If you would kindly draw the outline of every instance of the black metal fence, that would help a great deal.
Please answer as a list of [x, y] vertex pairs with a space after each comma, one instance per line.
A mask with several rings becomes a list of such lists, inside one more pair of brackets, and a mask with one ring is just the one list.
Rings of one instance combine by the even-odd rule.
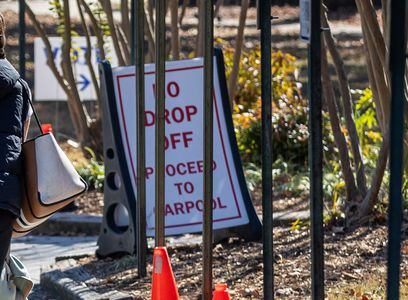
[[[389, 218], [388, 268], [387, 285], [387, 299], [394, 300], [399, 298], [400, 261], [402, 210], [403, 143], [404, 127], [404, 106], [406, 99], [404, 91], [406, 63], [406, 30], [407, 18], [407, 1], [397, 0], [389, 0], [390, 17], [388, 26], [389, 34], [388, 55], [391, 89], [391, 120], [389, 130], [390, 149]], [[309, 135], [310, 197], [311, 227], [311, 268], [312, 284], [311, 289], [312, 299], [324, 299], [324, 251], [323, 206], [323, 178], [322, 157], [323, 151], [322, 118], [321, 63], [321, 29], [320, 18], [321, 0], [310, 0], [311, 35], [310, 40], [308, 62]], [[274, 299], [273, 244], [272, 177], [272, 110], [271, 103], [272, 97], [271, 50], [272, 40], [271, 29], [273, 18], [271, 14], [272, 0], [258, 0], [258, 26], [260, 30], [260, 36], [262, 59], [261, 65], [262, 83], [262, 118], [263, 236], [264, 288], [264, 299]], [[207, 300], [212, 298], [212, 174], [211, 164], [213, 155], [212, 138], [213, 130], [212, 126], [213, 114], [212, 102], [213, 76], [213, 1], [201, 1], [205, 32], [202, 36], [204, 48], [204, 135], [204, 200], [205, 206], [203, 218], [203, 299]], [[146, 213], [145, 162], [144, 99], [144, 22], [142, 12], [144, 8], [144, 1], [132, 1], [132, 11], [133, 61], [136, 66], [136, 94], [138, 122], [137, 126], [138, 138], [138, 180], [138, 243], [137, 248], [139, 276], [146, 277]], [[156, 0], [156, 96], [156, 111], [158, 118], [156, 129], [156, 236], [156, 246], [165, 246], [164, 231], [164, 205], [165, 201], [164, 172], [165, 154], [164, 147], [165, 122], [164, 113], [165, 83], [165, 22], [166, 0]], [[24, 1], [20, 0], [20, 73], [24, 78], [25, 70], [25, 36]]]

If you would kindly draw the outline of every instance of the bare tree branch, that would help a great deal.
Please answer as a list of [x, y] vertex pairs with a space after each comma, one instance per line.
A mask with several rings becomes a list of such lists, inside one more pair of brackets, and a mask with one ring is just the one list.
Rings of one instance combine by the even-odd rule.
[[[361, 152], [359, 138], [355, 124], [350, 87], [345, 70], [343, 61], [341, 58], [334, 41], [331, 31], [325, 31], [324, 34], [325, 43], [333, 61], [339, 82], [341, 97], [343, 105], [342, 105], [347, 129], [349, 134], [355, 167], [357, 174], [357, 185], [363, 195], [365, 195], [367, 191], [367, 185], [365, 175], [365, 168], [363, 158]], [[322, 10], [322, 25], [326, 28], [330, 28], [326, 13]]]
[[94, 32], [97, 38], [100, 58], [102, 61], [106, 59], [105, 51], [104, 46], [104, 40], [103, 33], [92, 11], [88, 5], [84, 0], [80, 0], [81, 3], [90, 20], [91, 21]]
[[31, 8], [25, 0], [26, 4], [26, 13], [33, 25], [37, 33], [40, 37], [44, 43], [47, 54], [47, 64], [61, 87], [68, 96], [69, 94], [69, 89], [63, 77], [57, 67], [55, 63], [54, 56], [50, 42], [44, 29], [37, 19]]
[[220, 18], [220, 11], [222, 4], [223, 6], [224, 0], [217, 0], [216, 3], [214, 13], [214, 15], [216, 18]]
[[99, 85], [93, 65], [92, 60], [93, 45], [92, 45], [90, 37], [90, 33], [88, 29], [82, 9], [81, 5], [80, 0], [77, 0], [77, 6], [79, 11], [81, 23], [85, 34], [85, 37], [87, 46], [87, 50], [85, 54], [85, 58], [90, 72], [91, 77], [97, 97], [98, 103], [100, 102], [100, 94]]
[[183, 1], [180, 14], [179, 19], [179, 24], [180, 28], [182, 26], [185, 15], [186, 9], [190, 1], [188, 0], [183, 0]]
[[[148, 11], [148, 23], [150, 23], [151, 32], [155, 32], [155, 27], [154, 12], [153, 1], [149, 0], [147, 1], [148, 3], [147, 7]], [[146, 18], [147, 20], [147, 15]]]
[[115, 27], [113, 16], [113, 12], [110, 0], [99, 0], [105, 13], [106, 14], [109, 26], [113, 44], [118, 60], [120, 66], [124, 66], [126, 64], [120, 48], [119, 41]]
[[[368, 192], [359, 210], [358, 215], [358, 219], [360, 219], [364, 216], [366, 216], [370, 214], [378, 200], [378, 196], [381, 186], [386, 168], [388, 159], [389, 151], [389, 135], [388, 130], [384, 135], [383, 141], [380, 149], [375, 171], [371, 183], [371, 187]], [[352, 221], [351, 223], [356, 223]]]
[[154, 61], [153, 60], [155, 56], [155, 48], [154, 31], [154, 26], [149, 21], [146, 12], [144, 12], [145, 26], [144, 25], [145, 34], [147, 38], [148, 44], [148, 51], [150, 58], [149, 62], [150, 61]]
[[121, 6], [120, 4], [121, 12], [121, 24], [122, 30], [125, 35], [127, 41], [131, 41], [131, 32], [130, 17], [130, 13], [129, 9], [128, 0], [121, 0]]
[[372, 40], [376, 41], [376, 48], [372, 50], [378, 51], [378, 55], [382, 65], [384, 69], [386, 65], [385, 60], [388, 51], [387, 51], [383, 35], [382, 35], [378, 21], [375, 9], [372, 3], [372, 1], [368, 0], [356, 0], [356, 3], [359, 9], [360, 14], [362, 19], [366, 24], [367, 31], [371, 37]]
[[172, 54], [173, 60], [179, 60], [180, 58], [180, 42], [179, 38], [178, 17], [178, 0], [170, 0], [171, 23], [171, 40]]
[[240, 68], [240, 64], [241, 58], [244, 39], [244, 35], [245, 25], [247, 17], [247, 12], [249, 7], [250, 1], [248, 0], [242, 0], [241, 5], [241, 14], [240, 12], [238, 31], [236, 39], [235, 50], [233, 58], [233, 64], [228, 83], [228, 85], [230, 96], [230, 104], [232, 108], [235, 99], [238, 77]]
[[78, 135], [81, 141], [89, 142], [89, 126], [90, 118], [88, 114], [86, 109], [81, 101], [76, 85], [76, 81], [73, 72], [73, 68], [71, 58], [72, 40], [70, 12], [70, 6], [69, 1], [63, 1], [64, 21], [64, 29], [62, 51], [63, 58], [62, 63], [63, 72], [65, 73], [65, 77], [68, 82], [70, 89], [71, 93], [70, 94], [72, 98], [68, 100], [69, 107], [71, 107], [74, 112], [77, 119]]
[[202, 15], [203, 15], [201, 2], [206, 0], [197, 0], [198, 12], [198, 24], [197, 28], [196, 45], [196, 55], [197, 57], [201, 57], [203, 54], [202, 34], [203, 30], [203, 25], [204, 27], [203, 20]]
[[344, 179], [346, 184], [346, 197], [348, 202], [350, 202], [361, 197], [360, 193], [357, 188], [349, 157], [346, 139], [341, 129], [340, 121], [338, 115], [338, 110], [336, 106], [334, 89], [329, 75], [327, 57], [326, 48], [322, 44], [322, 62], [321, 66], [322, 74], [321, 73], [322, 81], [322, 86], [324, 94], [324, 99], [328, 108], [329, 116], [335, 142], [339, 152], [340, 158], [340, 162]]
[[130, 65], [130, 58], [131, 54], [130, 53], [129, 44], [122, 29], [119, 25], [116, 25], [117, 34], [118, 36], [122, 52], [127, 65]]

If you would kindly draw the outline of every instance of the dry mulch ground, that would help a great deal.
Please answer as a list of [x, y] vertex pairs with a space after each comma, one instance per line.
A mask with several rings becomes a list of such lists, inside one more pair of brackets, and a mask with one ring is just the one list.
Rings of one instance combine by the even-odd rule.
[[[352, 232], [336, 234], [331, 232], [326, 232], [325, 244], [326, 274], [326, 290], [328, 299], [383, 299], [385, 286], [386, 264], [387, 228], [383, 225], [373, 225], [369, 227], [363, 227]], [[232, 237], [229, 241], [214, 247], [214, 282], [227, 282], [230, 288], [233, 299], [262, 299], [262, 244], [258, 242], [246, 242]], [[310, 245], [309, 230], [305, 228], [295, 231], [283, 228], [276, 228], [274, 233], [275, 241], [275, 275], [276, 299], [310, 299]], [[100, 292], [114, 289], [131, 293], [137, 299], [150, 299], [150, 278], [139, 280], [136, 276], [136, 261], [129, 256], [118, 260], [107, 259], [98, 261], [94, 256], [79, 260], [85, 269], [97, 278], [89, 283], [92, 288]], [[202, 260], [200, 246], [192, 246], [173, 249], [169, 249], [171, 260], [182, 299], [199, 299], [201, 282]], [[404, 240], [402, 250], [402, 299], [408, 299], [408, 242]], [[151, 250], [148, 259], [149, 263], [148, 273], [151, 273]]]
[[75, 210], [75, 213], [78, 214], [100, 215], [103, 213], [103, 206], [104, 204], [103, 193], [93, 190], [94, 191], [90, 191], [76, 200], [75, 203], [77, 206], [79, 208]]

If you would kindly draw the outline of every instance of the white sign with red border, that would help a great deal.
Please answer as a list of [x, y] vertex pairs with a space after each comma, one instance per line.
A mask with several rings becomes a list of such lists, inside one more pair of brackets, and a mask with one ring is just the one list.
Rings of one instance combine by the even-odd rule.
[[[169, 62], [166, 65], [166, 136], [165, 140], [166, 152], [165, 176], [166, 202], [165, 208], [166, 218], [166, 235], [171, 235], [198, 232], [202, 232], [203, 196], [203, 59], [188, 60]], [[249, 196], [245, 182], [233, 132], [231, 114], [230, 110], [226, 111], [225, 95], [223, 95], [217, 67], [214, 73], [214, 183], [213, 197], [214, 230], [249, 224], [248, 207]], [[134, 190], [136, 192], [136, 116], [135, 93], [135, 67], [119, 67], [112, 70], [118, 115], [125, 154]], [[147, 213], [147, 234], [153, 237], [155, 220], [154, 216], [155, 190], [155, 101], [154, 88], [155, 76], [154, 65], [145, 65], [145, 83], [146, 101], [145, 105], [146, 145]], [[229, 125], [225, 119], [229, 116]]]

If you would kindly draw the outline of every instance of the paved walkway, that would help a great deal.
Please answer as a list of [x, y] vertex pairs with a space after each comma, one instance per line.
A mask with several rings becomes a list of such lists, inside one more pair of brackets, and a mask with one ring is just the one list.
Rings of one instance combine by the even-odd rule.
[[[47, 268], [54, 263], [56, 257], [60, 257], [77, 256], [96, 253], [95, 252], [97, 248], [96, 244], [97, 240], [97, 236], [89, 237], [60, 237], [38, 236], [30, 236], [22, 238], [16, 239], [12, 241], [11, 252], [22, 261], [29, 271], [31, 276], [35, 283], [39, 283], [40, 279], [41, 270]], [[182, 235], [184, 236], [170, 237], [166, 239], [168, 245], [173, 247], [190, 244], [199, 244], [201, 241], [201, 235]], [[153, 239], [149, 239], [148, 243], [150, 248], [154, 247], [154, 243]]]
[[59, 237], [37, 236], [31, 236], [17, 239], [12, 241], [11, 252], [25, 264], [29, 271], [31, 276], [35, 283], [39, 283], [41, 270], [48, 267], [55, 262], [55, 257], [68, 256], [72, 256], [88, 254], [93, 254], [96, 249], [96, 245], [97, 237]]

